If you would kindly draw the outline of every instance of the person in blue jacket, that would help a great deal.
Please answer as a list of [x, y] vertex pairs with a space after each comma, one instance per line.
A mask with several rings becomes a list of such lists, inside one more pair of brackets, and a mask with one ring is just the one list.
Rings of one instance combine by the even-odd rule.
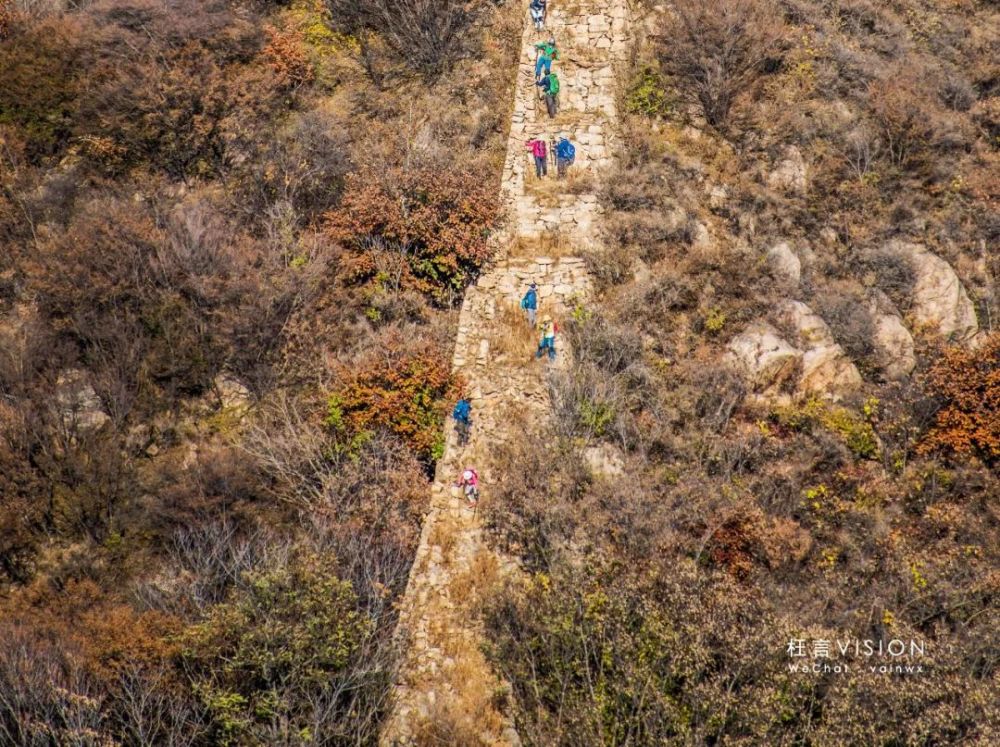
[[575, 158], [575, 148], [567, 138], [563, 137], [556, 144], [555, 149], [557, 168], [557, 178], [564, 178], [570, 165], [572, 164]]
[[471, 404], [468, 399], [462, 397], [456, 404], [453, 409], [452, 416], [456, 423], [456, 428], [460, 445], [465, 446], [468, 442], [471, 425]]
[[536, 30], [540, 31], [544, 29], [545, 15], [546, 17], [547, 4], [546, 0], [531, 0], [529, 6], [530, 14]]
[[537, 284], [532, 281], [528, 290], [522, 299], [520, 305], [525, 312], [526, 316], [531, 327], [535, 328], [538, 303]]

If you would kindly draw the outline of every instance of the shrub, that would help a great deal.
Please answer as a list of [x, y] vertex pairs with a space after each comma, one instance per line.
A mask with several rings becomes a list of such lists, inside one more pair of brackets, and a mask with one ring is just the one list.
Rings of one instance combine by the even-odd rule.
[[776, 4], [769, 0], [680, 0], [674, 4], [675, 12], [668, 17], [661, 31], [662, 43], [658, 55], [663, 70], [675, 78], [681, 94], [698, 102], [708, 123], [724, 131], [728, 128], [731, 112], [739, 97], [752, 90], [765, 71], [765, 63], [780, 51], [780, 43], [785, 33], [784, 22]]
[[72, 132], [72, 110], [79, 84], [79, 56], [81, 52], [78, 37], [80, 29], [63, 22], [52, 20], [0, 44], [0, 125], [9, 124], [17, 126], [28, 144], [28, 153], [33, 158], [50, 155], [62, 149]]
[[945, 350], [931, 368], [928, 377], [931, 392], [939, 399], [940, 407], [934, 423], [920, 447], [925, 452], [937, 450], [957, 456], [976, 455], [989, 464], [996, 464], [1000, 459], [1000, 334], [993, 334], [976, 349], [953, 347]]
[[437, 77], [460, 57], [468, 39], [470, 27], [489, 4], [483, 0], [373, 0], [361, 3], [350, 0], [326, 0], [332, 26], [342, 32], [358, 38], [363, 58], [370, 54], [370, 34], [377, 34], [395, 55], [413, 70], [431, 78]]
[[328, 744], [358, 743], [353, 739], [372, 729], [371, 712], [378, 713], [390, 679], [383, 662], [372, 658], [373, 621], [358, 610], [358, 600], [350, 583], [340, 580], [332, 557], [306, 553], [286, 565], [247, 575], [243, 586], [226, 601], [211, 610], [205, 620], [189, 628], [182, 637], [182, 659], [190, 674], [192, 687], [211, 719], [214, 743], [226, 745], [269, 742], [280, 736]]
[[860, 415], [846, 408], [829, 404], [817, 398], [812, 398], [800, 405], [791, 405], [776, 408], [772, 414], [773, 419], [783, 426], [797, 430], [803, 430], [817, 426], [840, 436], [849, 449], [858, 457], [870, 459], [878, 456], [880, 449], [879, 441], [871, 422], [877, 417], [878, 402], [874, 399], [866, 403]]
[[[567, 745], [713, 743], [731, 730], [762, 744], [780, 741], [778, 734], [788, 726], [810, 686], [785, 670], [787, 662], [772, 643], [782, 626], [729, 580], [700, 577], [687, 562], [670, 567], [659, 566], [647, 576], [602, 566], [589, 575], [566, 567], [551, 575], [537, 574], [522, 591], [511, 590], [488, 608], [486, 628], [493, 642], [487, 652], [512, 686], [519, 732], [529, 745]], [[729, 709], [734, 697], [741, 707]]]
[[871, 369], [875, 366], [875, 324], [871, 314], [862, 297], [844, 290], [820, 293], [811, 301], [812, 308], [828, 323], [835, 338], [853, 360]]
[[443, 445], [443, 422], [461, 387], [460, 381], [451, 374], [449, 361], [437, 351], [410, 353], [387, 349], [362, 361], [348, 376], [345, 382], [329, 399], [326, 424], [345, 446], [356, 447], [359, 439], [367, 439], [376, 431], [385, 430], [402, 439], [425, 463], [430, 464], [440, 456]]
[[667, 82], [658, 68], [651, 65], [646, 65], [639, 70], [629, 85], [626, 94], [626, 110], [631, 113], [643, 115], [649, 117], [663, 117], [671, 114], [675, 106], [667, 94]]
[[434, 168], [428, 166], [415, 169], [394, 168], [382, 173], [371, 167], [348, 176], [342, 204], [327, 216], [327, 230], [330, 237], [354, 251], [357, 256], [351, 279], [356, 282], [373, 282], [394, 290], [412, 287], [442, 302], [453, 299], [490, 257], [489, 235], [498, 227], [501, 215], [498, 190], [477, 171], [459, 167]]

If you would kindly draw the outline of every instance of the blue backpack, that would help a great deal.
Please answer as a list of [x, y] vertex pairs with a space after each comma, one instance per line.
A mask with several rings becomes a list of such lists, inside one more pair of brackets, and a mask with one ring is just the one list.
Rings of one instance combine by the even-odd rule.
[[456, 420], [467, 420], [471, 412], [471, 407], [468, 401], [464, 399], [458, 401], [453, 410], [452, 417]]
[[556, 152], [558, 157], [572, 162], [575, 158], [575, 147], [566, 138], [562, 138], [556, 146]]

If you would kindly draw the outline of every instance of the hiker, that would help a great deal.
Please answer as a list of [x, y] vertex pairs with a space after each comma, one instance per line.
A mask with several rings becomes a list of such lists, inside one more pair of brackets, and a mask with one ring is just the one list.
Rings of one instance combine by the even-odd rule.
[[555, 336], [558, 331], [558, 327], [548, 315], [542, 319], [542, 337], [536, 352], [536, 359], [540, 358], [547, 349], [549, 361], [554, 360], [556, 355], [555, 340]]
[[570, 165], [572, 164], [575, 158], [575, 148], [571, 142], [563, 136], [554, 147], [556, 156], [557, 172], [557, 178], [564, 178]]
[[533, 46], [543, 55], [548, 57], [554, 61], [558, 59], [558, 52], [555, 39], [554, 37], [550, 37], [547, 41], [539, 42]]
[[460, 445], [465, 446], [468, 442], [471, 425], [471, 403], [464, 397], [459, 399], [452, 411], [452, 416], [456, 423], [456, 429]]
[[547, 112], [550, 118], [555, 116], [557, 109], [557, 102], [556, 97], [560, 89], [559, 81], [555, 72], [549, 72], [536, 83], [536, 86], [540, 87], [545, 99]]
[[547, 146], [543, 138], [536, 138], [531, 140], [527, 141], [526, 145], [531, 151], [534, 158], [536, 177], [539, 179], [547, 175]]
[[538, 299], [537, 288], [536, 283], [532, 282], [520, 303], [520, 307], [525, 311], [527, 319], [532, 329], [536, 327], [536, 319]]
[[479, 498], [478, 483], [478, 475], [475, 469], [470, 467], [466, 467], [461, 474], [459, 479], [454, 485], [462, 489], [470, 508], [475, 508], [478, 503]]
[[535, 26], [536, 30], [540, 31], [544, 29], [544, 24], [546, 13], [547, 0], [531, 0], [529, 7], [531, 17]]
[[554, 37], [546, 42], [541, 42], [534, 45], [538, 55], [536, 60], [535, 73], [535, 77], [536, 83], [541, 77], [543, 69], [546, 74], [550, 74], [552, 64], [558, 57], [558, 51], [556, 47]]

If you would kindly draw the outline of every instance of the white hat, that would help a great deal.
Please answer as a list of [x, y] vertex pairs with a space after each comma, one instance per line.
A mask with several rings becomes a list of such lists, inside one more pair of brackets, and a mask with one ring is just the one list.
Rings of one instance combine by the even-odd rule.
[[466, 469], [463, 473], [463, 479], [468, 481], [472, 479], [473, 478], [473, 474], [472, 470], [468, 469]]

